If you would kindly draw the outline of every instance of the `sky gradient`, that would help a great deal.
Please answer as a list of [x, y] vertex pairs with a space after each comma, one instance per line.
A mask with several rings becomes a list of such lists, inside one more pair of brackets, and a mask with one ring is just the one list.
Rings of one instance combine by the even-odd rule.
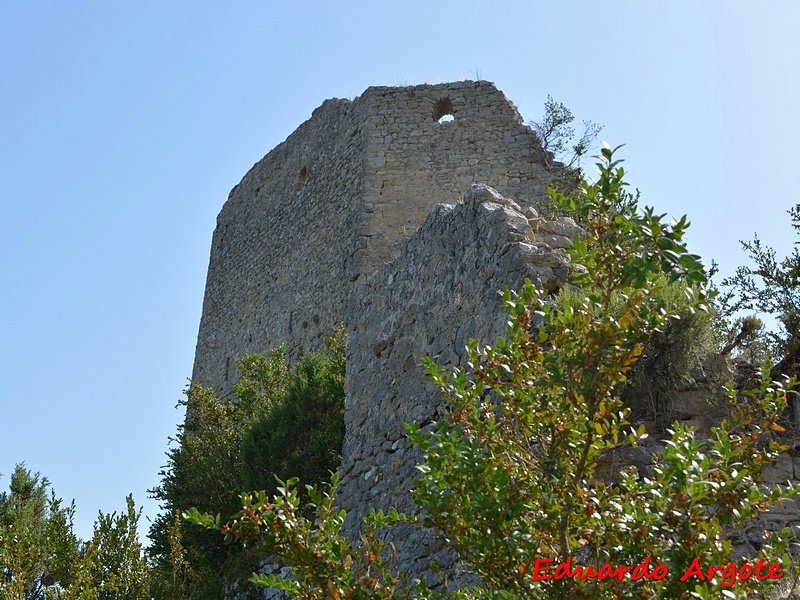
[[229, 192], [256, 161], [284, 139], [328, 97], [354, 98], [371, 85], [408, 85], [480, 78], [495, 82], [529, 120], [539, 118], [548, 93], [582, 118], [605, 125], [600, 137], [614, 146], [623, 143], [629, 182], [642, 191], [642, 201], [676, 217], [690, 215], [689, 247], [729, 275], [746, 260], [737, 241], [757, 233], [784, 256], [795, 239], [785, 211], [800, 200], [800, 2], [623, 2], [371, 2], [123, 2], [0, 1], [0, 205], [4, 225], [0, 251], [0, 490], [18, 461], [48, 476], [59, 496], [77, 501], [76, 533], [88, 538], [97, 511], [121, 510], [129, 492], [151, 517], [157, 510], [145, 491], [158, 484], [168, 440], [183, 415], [175, 406], [190, 376], [215, 218]]

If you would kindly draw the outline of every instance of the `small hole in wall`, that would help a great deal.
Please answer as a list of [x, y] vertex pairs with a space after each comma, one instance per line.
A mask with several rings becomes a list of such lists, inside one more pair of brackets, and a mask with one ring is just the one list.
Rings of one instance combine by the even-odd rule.
[[435, 105], [434, 110], [434, 120], [441, 124], [454, 121], [454, 113], [453, 104], [449, 96], [438, 100]]
[[305, 187], [307, 179], [307, 169], [305, 166], [301, 168], [299, 175], [299, 184], [301, 188]]

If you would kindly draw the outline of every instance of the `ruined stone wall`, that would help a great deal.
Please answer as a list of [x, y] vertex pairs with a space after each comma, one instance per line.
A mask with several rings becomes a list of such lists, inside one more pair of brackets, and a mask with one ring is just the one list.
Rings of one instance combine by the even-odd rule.
[[[535, 135], [523, 122], [517, 110], [495, 86], [487, 82], [467, 82], [431, 86], [423, 85], [405, 88], [373, 87], [365, 93], [369, 106], [367, 150], [364, 197], [372, 214], [366, 236], [378, 232], [383, 238], [365, 253], [364, 271], [368, 273], [395, 256], [401, 242], [417, 230], [436, 203], [456, 203], [472, 183], [485, 182], [510, 198], [525, 198], [537, 202], [546, 197], [546, 188], [551, 179], [542, 170], [542, 152]], [[437, 121], [444, 115], [451, 115], [452, 121]]]
[[[192, 380], [225, 392], [233, 385], [236, 358], [247, 352], [263, 352], [284, 343], [293, 359], [302, 348], [315, 348], [336, 322], [351, 322], [368, 275], [396, 255], [405, 241], [417, 230], [437, 202], [456, 202], [471, 183], [484, 181], [506, 195], [539, 204], [555, 174], [542, 168], [542, 152], [534, 133], [522, 123], [518, 110], [489, 82], [461, 82], [449, 84], [370, 88], [354, 100], [327, 100], [291, 136], [256, 164], [233, 190], [218, 217], [214, 235]], [[443, 110], [452, 114], [453, 121], [438, 123]]]
[[346, 100], [328, 100], [286, 140], [255, 165], [233, 190], [218, 217], [213, 240], [192, 380], [225, 392], [233, 384], [236, 358], [248, 352], [264, 352], [280, 344], [289, 343], [293, 352], [314, 344], [315, 339], [348, 313], [345, 304], [350, 286], [346, 272], [346, 260], [356, 247], [357, 212], [353, 206], [359, 197], [365, 152], [363, 135], [357, 134], [364, 118], [356, 105]]
[[[570, 270], [561, 249], [577, 230], [570, 222], [550, 223], [537, 219], [536, 208], [546, 201], [545, 190], [560, 173], [544, 169], [542, 148], [513, 105], [489, 82], [465, 82], [397, 88], [370, 88], [354, 100], [328, 100], [286, 140], [255, 165], [231, 193], [217, 220], [192, 379], [225, 394], [234, 382], [236, 357], [286, 344], [291, 357], [318, 344], [336, 322], [348, 324], [345, 433], [339, 503], [351, 512], [348, 528], [354, 532], [368, 507], [411, 508], [410, 492], [418, 457], [406, 446], [403, 421], [427, 422], [441, 409], [438, 393], [428, 384], [419, 363], [424, 356], [437, 356], [441, 364], [459, 365], [469, 336], [489, 341], [502, 332], [504, 322], [497, 293], [503, 286], [519, 287], [526, 277], [551, 290], [565, 282]], [[432, 556], [447, 566], [447, 552], [423, 530], [401, 527], [392, 533], [400, 553], [399, 567], [413, 576], [423, 575]], [[453, 120], [438, 122], [443, 113]]]

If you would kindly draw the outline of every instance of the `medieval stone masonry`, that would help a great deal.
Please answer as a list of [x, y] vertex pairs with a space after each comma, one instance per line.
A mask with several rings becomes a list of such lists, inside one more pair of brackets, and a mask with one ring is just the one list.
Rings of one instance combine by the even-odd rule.
[[[219, 215], [214, 235], [193, 375], [194, 380], [224, 391], [231, 387], [235, 369], [234, 358], [248, 351], [262, 351], [285, 342], [292, 357], [302, 348], [317, 347], [320, 336], [340, 320], [352, 325], [357, 303], [352, 302], [363, 295], [368, 276], [399, 253], [404, 243], [418, 230], [437, 202], [455, 203], [472, 183], [485, 182], [507, 196], [538, 204], [554, 175], [541, 167], [542, 153], [536, 138], [504, 95], [487, 81], [397, 88], [373, 87], [354, 100], [328, 99], [286, 140], [255, 165], [231, 193]], [[446, 113], [454, 119], [438, 123]]]
[[[526, 277], [545, 289], [556, 290], [567, 281], [571, 268], [564, 254], [570, 240], [582, 232], [568, 217], [550, 221], [538, 217], [548, 188], [560, 174], [560, 165], [545, 169], [545, 156], [537, 138], [508, 99], [488, 81], [405, 87], [371, 87], [355, 100], [328, 99], [289, 138], [256, 163], [232, 192], [219, 214], [213, 240], [192, 380], [226, 394], [234, 382], [236, 357], [285, 344], [292, 360], [304, 349], [318, 348], [335, 323], [345, 323], [350, 334], [347, 349], [345, 436], [338, 503], [349, 512], [347, 528], [352, 534], [370, 508], [412, 509], [410, 490], [419, 456], [405, 441], [403, 422], [428, 423], [442, 413], [438, 390], [427, 382], [420, 363], [424, 356], [436, 357], [440, 364], [460, 365], [468, 337], [491, 343], [505, 330], [497, 292], [505, 286], [518, 289]], [[424, 574], [432, 557], [449, 571], [456, 567], [453, 555], [425, 531], [402, 525], [389, 535], [398, 550], [398, 567], [413, 577]], [[793, 477], [792, 461], [787, 455], [767, 477]]]
[[[503, 317], [497, 293], [505, 284], [517, 288], [527, 276], [544, 287], [556, 288], [566, 280], [570, 270], [562, 250], [578, 230], [570, 220], [550, 224], [536, 214], [559, 170], [546, 170], [541, 146], [512, 103], [488, 81], [394, 88], [371, 87], [355, 100], [327, 100], [289, 138], [256, 164], [233, 190], [218, 217], [214, 235], [192, 380], [227, 394], [234, 381], [236, 357], [286, 344], [290, 358], [307, 348], [316, 348], [335, 323], [347, 324], [346, 432], [339, 503], [351, 513], [348, 525], [352, 532], [370, 507], [409, 509], [411, 486], [418, 456], [407, 447], [402, 426], [405, 421], [429, 422], [439, 410], [438, 393], [426, 380], [419, 361], [425, 356], [438, 356], [441, 363], [459, 364], [468, 338], [492, 339], [503, 331]], [[453, 558], [422, 531], [401, 528], [393, 533], [401, 568], [420, 575], [434, 555], [446, 566]]]

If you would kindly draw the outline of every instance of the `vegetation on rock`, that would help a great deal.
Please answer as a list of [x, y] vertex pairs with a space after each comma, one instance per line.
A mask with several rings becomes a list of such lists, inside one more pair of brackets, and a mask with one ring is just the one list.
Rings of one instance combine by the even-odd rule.
[[[792, 254], [778, 261], [774, 248], [764, 245], [756, 235], [753, 240], [741, 243], [755, 266], [740, 266], [735, 275], [723, 281], [723, 285], [731, 288], [728, 309], [730, 313], [742, 310], [755, 310], [776, 318], [780, 328], [780, 332], [764, 332], [753, 316], [740, 318], [738, 322], [742, 338], [752, 338], [753, 331], [759, 331], [768, 338], [768, 351], [780, 358], [772, 375], [800, 373], [800, 266], [800, 240], [796, 241]], [[800, 235], [800, 202], [788, 211], [794, 229]]]
[[[242, 509], [223, 525], [221, 518], [191, 510], [190, 519], [279, 558], [292, 567], [292, 578], [253, 576], [254, 583], [285, 589], [298, 598], [391, 598], [407, 596], [477, 598], [737, 598], [765, 592], [772, 579], [737, 576], [767, 564], [789, 572], [792, 564], [787, 553], [789, 533], [764, 535], [758, 556], [731, 564], [731, 534], [775, 501], [798, 493], [793, 485], [768, 487], [758, 484], [759, 472], [783, 449], [773, 435], [786, 402], [785, 388], [769, 381], [768, 371], [757, 388], [738, 395], [730, 389], [731, 415], [705, 440], [697, 439], [694, 429], [675, 421], [664, 453], [655, 457], [650, 474], [625, 469], [615, 482], [602, 482], [594, 477], [597, 460], [619, 445], [638, 443], [647, 432], [630, 424], [619, 393], [652, 335], [683, 315], [707, 309], [705, 269], [682, 243], [687, 219], [668, 225], [650, 209], [637, 209], [623, 181], [624, 172], [610, 147], [603, 149], [599, 179], [567, 197], [551, 191], [554, 203], [579, 215], [587, 230], [586, 240], [575, 238], [570, 253], [579, 273], [574, 282], [585, 290], [580, 298], [563, 296], [554, 304], [528, 282], [517, 294], [506, 289], [502, 297], [509, 314], [507, 335], [488, 347], [471, 340], [467, 368], [447, 372], [427, 360], [430, 377], [442, 388], [449, 408], [447, 417], [424, 427], [408, 424], [409, 439], [425, 452], [414, 496], [422, 511], [416, 515], [371, 513], [360, 541], [350, 542], [340, 534], [345, 515], [334, 508], [333, 493], [308, 492], [318, 510], [316, 520], [305, 517], [293, 477], [270, 499], [265, 493], [241, 496]], [[393, 569], [391, 548], [384, 548], [378, 530], [409, 519], [431, 527], [453, 547], [480, 584], [429, 587], [424, 581], [410, 587]], [[685, 304], [663, 302], [665, 289], [678, 282], [689, 297]], [[558, 564], [579, 576], [551, 577]], [[730, 565], [704, 577], [699, 566]], [[637, 577], [634, 565], [641, 565], [647, 575]]]
[[545, 154], [545, 166], [551, 166], [549, 155], [553, 155], [569, 169], [579, 168], [582, 160], [590, 150], [603, 127], [588, 120], [583, 120], [583, 130], [580, 136], [576, 139], [573, 124], [575, 118], [571, 111], [562, 103], [555, 102], [552, 97], [548, 94], [543, 117], [538, 121], [530, 121], [529, 124], [537, 136]]

